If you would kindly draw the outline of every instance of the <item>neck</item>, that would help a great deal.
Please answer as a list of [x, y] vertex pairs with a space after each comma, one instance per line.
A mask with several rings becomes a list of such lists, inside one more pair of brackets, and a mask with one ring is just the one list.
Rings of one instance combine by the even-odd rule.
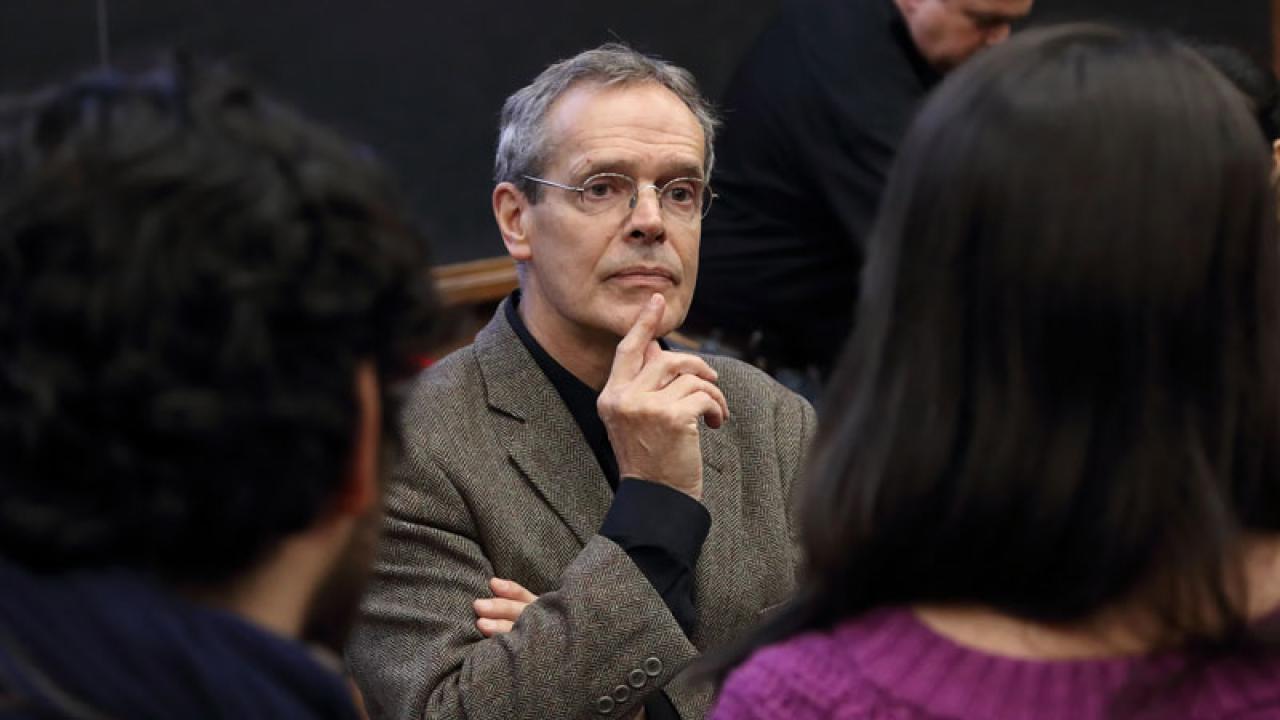
[[553, 359], [585, 384], [597, 391], [602, 390], [609, 377], [617, 344], [622, 338], [607, 332], [582, 330], [565, 322], [553, 313], [547, 312], [540, 308], [537, 293], [522, 294], [517, 310], [527, 329], [537, 342]]
[[300, 637], [313, 596], [324, 578], [333, 559], [334, 528], [312, 530], [285, 540], [251, 570], [219, 588], [189, 588], [187, 594], [197, 601], [232, 612], [278, 635], [296, 639]]

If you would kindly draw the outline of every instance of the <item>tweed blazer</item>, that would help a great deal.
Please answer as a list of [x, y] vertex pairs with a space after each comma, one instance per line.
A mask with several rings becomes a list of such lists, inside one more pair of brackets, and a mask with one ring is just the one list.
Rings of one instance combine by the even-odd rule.
[[[645, 576], [614, 542], [596, 534], [612, 501], [612, 490], [567, 407], [499, 310], [473, 343], [440, 361], [418, 378], [403, 415], [405, 455], [388, 488], [384, 534], [373, 578], [348, 650], [348, 661], [372, 717], [500, 719], [628, 717], [656, 690], [663, 687], [684, 719], [703, 718], [711, 701], [711, 689], [681, 672], [701, 651], [738, 637], [756, 623], [761, 612], [786, 600], [794, 588], [797, 557], [791, 510], [795, 479], [815, 427], [811, 405], [752, 366], [730, 359], [708, 356], [730, 408], [730, 420], [718, 431], [703, 427], [704, 498], [713, 521], [694, 574], [698, 624], [688, 638]], [[474, 626], [473, 599], [491, 596], [486, 582], [493, 576], [513, 579], [538, 595], [510, 632], [486, 640]]]

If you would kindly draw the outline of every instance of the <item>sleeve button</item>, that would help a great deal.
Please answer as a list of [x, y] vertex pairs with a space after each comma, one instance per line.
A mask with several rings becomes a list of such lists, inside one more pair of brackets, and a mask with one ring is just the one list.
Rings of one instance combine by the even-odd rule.
[[619, 685], [613, 689], [612, 696], [613, 700], [620, 704], [626, 702], [630, 697], [630, 689], [625, 685]]
[[608, 696], [602, 696], [597, 699], [597, 710], [600, 715], [609, 715], [613, 710], [615, 706], [614, 700]]
[[634, 688], [638, 689], [643, 687], [648, 681], [648, 677], [644, 671], [638, 668], [632, 670], [628, 675], [628, 683]]
[[663, 665], [660, 659], [656, 657], [648, 657], [643, 664], [644, 672], [650, 677], [656, 677], [662, 673]]

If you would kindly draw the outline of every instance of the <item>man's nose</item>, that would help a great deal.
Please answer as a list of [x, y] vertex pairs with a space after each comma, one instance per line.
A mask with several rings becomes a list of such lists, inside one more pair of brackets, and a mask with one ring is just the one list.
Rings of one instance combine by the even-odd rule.
[[664, 236], [664, 225], [658, 193], [650, 186], [639, 188], [630, 217], [631, 231], [628, 235], [633, 239], [654, 242], [662, 240]]

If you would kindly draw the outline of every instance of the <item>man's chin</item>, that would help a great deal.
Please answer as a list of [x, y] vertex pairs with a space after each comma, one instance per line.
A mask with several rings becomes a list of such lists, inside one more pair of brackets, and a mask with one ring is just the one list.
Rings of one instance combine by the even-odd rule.
[[[649, 293], [638, 299], [628, 301], [619, 309], [610, 325], [610, 331], [620, 339], [629, 332], [652, 293]], [[673, 301], [668, 295], [664, 294], [667, 304], [661, 321], [657, 329], [657, 337], [662, 337], [675, 330], [683, 324], [687, 311], [688, 303], [681, 300]]]

